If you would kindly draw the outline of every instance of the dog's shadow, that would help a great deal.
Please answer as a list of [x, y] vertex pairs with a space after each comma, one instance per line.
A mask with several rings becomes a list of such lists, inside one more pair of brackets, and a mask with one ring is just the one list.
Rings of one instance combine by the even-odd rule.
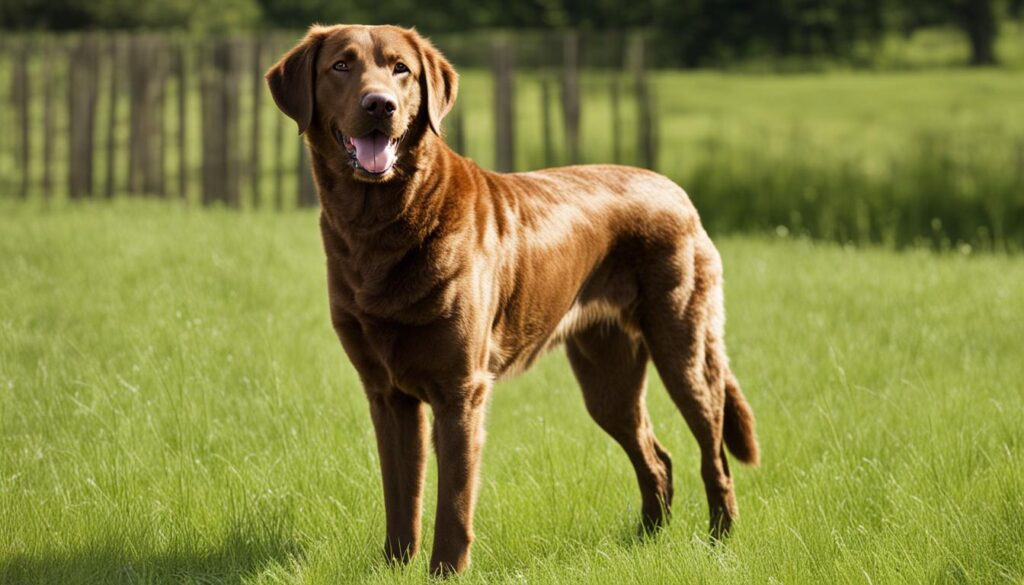
[[0, 583], [32, 584], [37, 583], [178, 583], [187, 582], [210, 583], [241, 583], [270, 566], [301, 560], [303, 556], [302, 544], [282, 530], [251, 530], [251, 526], [240, 524], [230, 527], [219, 541], [212, 545], [186, 544], [159, 551], [132, 551], [133, 547], [99, 543], [84, 546], [72, 551], [54, 550], [0, 557]]

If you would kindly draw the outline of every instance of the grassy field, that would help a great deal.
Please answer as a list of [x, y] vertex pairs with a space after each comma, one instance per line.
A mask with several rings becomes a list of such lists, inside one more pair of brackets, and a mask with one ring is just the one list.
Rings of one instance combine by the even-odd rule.
[[[0, 204], [0, 573], [1, 583], [419, 583], [428, 580], [425, 554], [403, 571], [382, 565], [383, 515], [375, 448], [365, 400], [328, 323], [323, 262], [313, 211], [273, 214], [203, 211], [165, 204], [124, 202], [39, 210], [34, 206]], [[491, 408], [473, 567], [458, 583], [1024, 583], [1024, 362], [1020, 358], [1020, 334], [1024, 329], [1024, 265], [1014, 258], [848, 248], [785, 238], [719, 237], [727, 274], [728, 337], [733, 365], [757, 414], [764, 464], [736, 470], [741, 519], [733, 536], [722, 546], [709, 547], [695, 444], [655, 375], [648, 397], [658, 435], [675, 457], [676, 501], [674, 523], [654, 540], [639, 543], [632, 538], [640, 500], [626, 456], [589, 420], [562, 354], [551, 354], [527, 375], [498, 385]], [[429, 551], [435, 472], [430, 468], [425, 526]]]

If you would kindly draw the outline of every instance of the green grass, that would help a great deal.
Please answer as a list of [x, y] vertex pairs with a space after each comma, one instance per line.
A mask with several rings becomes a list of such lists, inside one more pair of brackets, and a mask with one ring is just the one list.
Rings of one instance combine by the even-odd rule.
[[[137, 202], [108, 205], [0, 207], [0, 583], [425, 583], [425, 554], [404, 570], [389, 570], [381, 561], [383, 513], [374, 441], [363, 394], [329, 325], [323, 260], [314, 212], [241, 213]], [[642, 543], [632, 539], [640, 500], [626, 456], [589, 420], [562, 354], [551, 354], [526, 375], [497, 386], [491, 407], [473, 567], [459, 582], [474, 583], [1021, 583], [1024, 579], [1024, 362], [1020, 358], [1020, 332], [1024, 330], [1024, 266], [1015, 258], [849, 248], [788, 238], [723, 237], [731, 360], [758, 418], [764, 463], [757, 469], [735, 466], [741, 519], [727, 543], [711, 548], [704, 537], [706, 511], [694, 442], [655, 375], [648, 400], [658, 435], [675, 457], [676, 500], [674, 521], [658, 538]], [[424, 523], [429, 552], [436, 474], [431, 466]]]

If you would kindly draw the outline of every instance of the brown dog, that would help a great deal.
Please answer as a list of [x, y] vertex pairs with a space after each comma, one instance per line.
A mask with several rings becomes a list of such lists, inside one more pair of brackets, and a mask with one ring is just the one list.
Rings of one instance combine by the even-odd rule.
[[523, 370], [545, 351], [563, 340], [590, 414], [625, 450], [635, 468], [642, 497], [643, 525], [654, 529], [667, 518], [673, 494], [670, 457], [653, 435], [645, 404], [646, 366], [649, 356], [699, 444], [713, 536], [724, 535], [738, 511], [722, 442], [743, 462], [758, 461], [753, 415], [729, 369], [725, 352], [721, 261], [685, 192], [669, 180], [646, 170], [617, 166], [579, 166], [516, 174], [491, 173], [449, 149], [440, 137], [441, 121], [455, 103], [458, 76], [441, 54], [414, 31], [388, 26], [316, 26], [266, 74], [276, 103], [305, 133], [322, 208], [320, 224], [326, 254], [332, 323], [359, 375], [369, 400], [382, 469], [387, 525], [385, 552], [389, 559], [406, 561], [418, 551], [428, 423], [424, 405], [431, 406], [439, 476], [432, 572], [443, 574], [464, 570], [469, 558], [486, 401], [495, 379]]

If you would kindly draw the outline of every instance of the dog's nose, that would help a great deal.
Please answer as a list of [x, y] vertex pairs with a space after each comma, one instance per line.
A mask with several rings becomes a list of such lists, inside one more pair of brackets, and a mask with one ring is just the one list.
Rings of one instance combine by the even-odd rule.
[[394, 96], [384, 93], [369, 93], [363, 96], [361, 103], [362, 108], [373, 117], [380, 118], [386, 118], [392, 116], [397, 108], [397, 102]]

